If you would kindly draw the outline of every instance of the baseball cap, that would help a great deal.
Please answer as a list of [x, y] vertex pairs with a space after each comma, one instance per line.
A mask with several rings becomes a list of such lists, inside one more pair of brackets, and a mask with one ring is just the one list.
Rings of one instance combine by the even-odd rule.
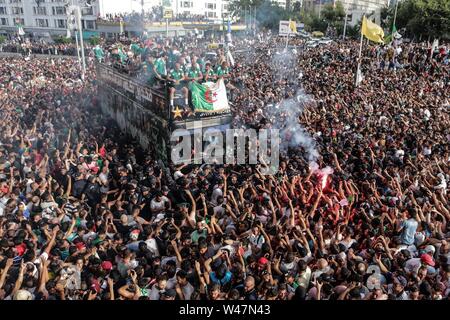
[[264, 265], [268, 263], [268, 262], [267, 258], [263, 257], [262, 257], [258, 260], [258, 264]]
[[110, 271], [112, 268], [112, 263], [109, 261], [103, 261], [101, 264], [102, 269], [105, 271]]
[[421, 262], [425, 263], [431, 266], [435, 266], [435, 263], [431, 255], [427, 254], [422, 254], [420, 258], [421, 260]]

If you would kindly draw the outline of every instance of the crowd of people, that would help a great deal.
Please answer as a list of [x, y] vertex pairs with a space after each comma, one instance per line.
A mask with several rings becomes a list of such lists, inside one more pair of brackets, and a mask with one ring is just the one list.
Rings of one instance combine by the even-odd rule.
[[[9, 53], [16, 53], [20, 54], [24, 56], [37, 55], [54, 55], [73, 56], [77, 56], [77, 47], [75, 43], [57, 43], [52, 40], [51, 44], [45, 41], [28, 41], [24, 41], [21, 39], [12, 39], [0, 44], [0, 52]], [[91, 50], [91, 45], [88, 43], [86, 43], [85, 53], [88, 54]]]
[[[256, 165], [165, 165], [139, 147], [100, 111], [96, 92], [95, 73], [91, 63], [84, 82], [77, 66], [69, 60], [5, 58], [0, 66], [0, 97], [1, 105], [0, 143], [0, 299], [29, 300], [328, 300], [448, 300], [450, 291], [450, 215], [449, 188], [450, 174], [449, 51], [444, 46], [432, 53], [420, 44], [400, 44], [395, 47], [365, 46], [362, 62], [363, 80], [355, 87], [355, 74], [360, 42], [350, 40], [309, 49], [302, 47], [302, 40], [292, 40], [288, 50], [284, 50], [284, 39], [273, 36], [266, 38], [235, 39], [235, 46], [246, 49], [235, 54], [236, 65], [229, 70], [229, 82], [239, 94], [233, 99], [233, 126], [250, 128], [278, 127], [292, 122], [291, 113], [274, 112], [287, 100], [299, 110], [294, 122], [313, 140], [307, 147], [303, 142], [291, 144], [282, 156], [278, 173], [270, 176], [260, 174], [263, 163]], [[156, 65], [157, 59], [172, 59], [163, 67], [178, 69], [202, 57], [207, 67], [209, 59], [193, 48], [173, 41], [162, 45], [156, 41], [133, 48], [157, 53], [129, 55], [139, 67]], [[332, 167], [335, 171], [324, 179], [312, 167], [312, 159], [318, 168]], [[122, 58], [114, 48], [104, 48], [118, 57]], [[219, 49], [217, 61], [224, 55]]]

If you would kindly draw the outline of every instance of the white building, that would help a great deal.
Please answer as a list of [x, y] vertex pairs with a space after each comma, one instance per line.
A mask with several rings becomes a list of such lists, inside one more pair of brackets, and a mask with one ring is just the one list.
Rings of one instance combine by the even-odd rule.
[[[71, 3], [72, 0], [0, 0], [0, 30], [4, 33], [14, 33], [18, 30], [17, 25], [21, 25], [27, 34], [32, 34], [36, 36], [40, 36], [46, 34], [65, 34], [67, 29], [67, 18], [66, 5]], [[99, 7], [99, 1], [92, 1], [92, 6], [83, 8], [82, 11], [82, 21], [83, 29], [89, 32], [96, 30], [96, 24], [97, 16], [100, 12]]]
[[358, 23], [361, 19], [363, 15], [370, 16], [370, 20], [375, 20], [375, 23], [380, 24], [380, 13], [382, 8], [387, 6], [393, 1], [387, 0], [303, 0], [302, 3], [303, 8], [307, 11], [313, 11], [317, 14], [320, 14], [322, 8], [326, 5], [331, 3], [332, 4], [336, 2], [341, 2], [348, 15], [348, 21], [349, 25], [353, 26]]
[[[229, 4], [230, 0], [143, 0], [144, 7], [144, 11], [148, 11], [155, 7], [164, 6], [173, 10], [173, 15], [192, 15], [205, 17], [212, 20], [217, 19], [221, 19], [223, 14], [227, 15], [228, 13]], [[100, 0], [100, 7], [102, 14], [111, 13], [113, 14], [120, 13], [142, 12], [142, 0], [117, 0], [117, 3], [111, 3], [112, 0]]]
[[175, 15], [190, 15], [201, 16], [213, 20], [218, 19], [222, 19], [223, 15], [227, 16], [229, 7], [229, 0], [172, 0], [171, 7]]
[[339, 0], [343, 4], [344, 10], [347, 10], [349, 24], [354, 25], [361, 19], [363, 15], [370, 16], [370, 20], [375, 20], [375, 23], [380, 24], [380, 15], [381, 9], [389, 5], [390, 0]]

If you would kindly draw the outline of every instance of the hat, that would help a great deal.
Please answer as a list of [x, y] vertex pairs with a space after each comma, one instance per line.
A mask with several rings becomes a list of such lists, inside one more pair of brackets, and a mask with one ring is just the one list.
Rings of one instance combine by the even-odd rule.
[[16, 300], [32, 300], [32, 295], [29, 291], [25, 290], [21, 289], [23, 290], [18, 290], [16, 294], [14, 295], [13, 299]]
[[426, 263], [426, 264], [434, 267], [435, 265], [435, 263], [431, 255], [427, 254], [423, 254], [420, 256], [421, 262]]
[[166, 186], [164, 186], [161, 188], [162, 192], [168, 192], [171, 190]]
[[397, 276], [399, 277], [395, 277], [393, 280], [394, 283], [399, 284], [404, 287], [406, 287], [407, 283], [407, 280], [402, 276]]
[[424, 249], [423, 251], [426, 253], [431, 254], [429, 255], [433, 256], [436, 250], [436, 248], [432, 245], [427, 245]]
[[175, 297], [176, 295], [176, 291], [173, 289], [168, 289], [163, 292], [163, 296], [168, 297]]
[[267, 264], [268, 262], [267, 258], [263, 257], [262, 257], [258, 260], [258, 264], [263, 265]]
[[110, 271], [112, 268], [112, 263], [109, 261], [103, 261], [101, 264], [102, 269], [105, 271]]

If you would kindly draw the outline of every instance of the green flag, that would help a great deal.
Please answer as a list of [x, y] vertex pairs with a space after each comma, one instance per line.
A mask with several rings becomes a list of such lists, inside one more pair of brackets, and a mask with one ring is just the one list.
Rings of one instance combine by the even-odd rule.
[[226, 93], [226, 88], [223, 79], [221, 79], [216, 83], [209, 82], [201, 84], [193, 82], [191, 87], [192, 97], [192, 102], [195, 111], [204, 112], [212, 112], [224, 110], [229, 109], [228, 101]]

